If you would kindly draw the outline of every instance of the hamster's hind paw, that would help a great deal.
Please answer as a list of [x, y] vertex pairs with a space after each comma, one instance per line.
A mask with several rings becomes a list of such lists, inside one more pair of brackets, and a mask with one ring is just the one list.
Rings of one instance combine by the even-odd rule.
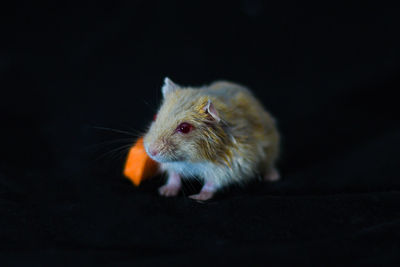
[[279, 180], [280, 178], [279, 172], [278, 172], [274, 167], [271, 171], [264, 176], [264, 181], [270, 182], [274, 182]]
[[160, 195], [167, 197], [170, 197], [177, 196], [180, 190], [181, 186], [176, 184], [167, 184], [163, 186], [161, 186], [158, 190]]
[[199, 201], [204, 201], [208, 200], [212, 198], [214, 194], [214, 192], [208, 191], [201, 191], [200, 193], [193, 195], [189, 196], [189, 198]]
[[211, 199], [214, 195], [215, 191], [216, 193], [217, 188], [213, 182], [209, 181], [207, 181], [205, 185], [204, 185], [199, 193], [194, 195], [188, 196], [191, 198], [198, 201], [205, 201]]

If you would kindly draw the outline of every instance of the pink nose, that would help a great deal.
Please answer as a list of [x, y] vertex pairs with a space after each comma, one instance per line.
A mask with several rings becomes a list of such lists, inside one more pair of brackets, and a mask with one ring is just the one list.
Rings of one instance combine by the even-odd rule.
[[149, 148], [149, 152], [151, 156], [155, 156], [159, 153], [157, 149], [155, 148]]

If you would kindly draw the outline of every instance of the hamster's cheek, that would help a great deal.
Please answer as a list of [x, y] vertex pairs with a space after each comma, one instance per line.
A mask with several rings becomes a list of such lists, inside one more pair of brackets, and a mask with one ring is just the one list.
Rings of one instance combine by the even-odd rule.
[[179, 158], [182, 160], [188, 160], [190, 161], [196, 158], [197, 150], [195, 144], [191, 142], [182, 142], [179, 146], [179, 147], [176, 151], [177, 158]]

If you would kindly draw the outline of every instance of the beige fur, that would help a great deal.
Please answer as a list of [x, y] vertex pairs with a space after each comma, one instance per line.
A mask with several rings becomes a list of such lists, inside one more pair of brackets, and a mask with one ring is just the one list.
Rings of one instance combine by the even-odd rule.
[[[161, 168], [169, 173], [175, 173], [188, 178], [194, 176], [211, 182], [219, 188], [234, 183], [243, 183], [252, 178], [263, 176], [268, 180], [275, 180], [278, 176], [274, 167], [279, 151], [279, 135], [274, 120], [247, 88], [231, 82], [219, 81], [200, 88], [180, 87], [167, 80], [166, 84], [163, 88], [164, 99], [157, 115], [156, 121], [151, 124], [150, 128], [144, 138], [144, 144], [147, 152], [152, 158], [161, 163]], [[183, 134], [175, 130], [181, 122], [187, 122], [194, 126], [193, 130], [187, 134]], [[207, 106], [210, 102], [218, 113], [220, 121], [211, 116], [211, 111], [207, 112]], [[160, 152], [154, 157], [148, 152], [150, 147]]]

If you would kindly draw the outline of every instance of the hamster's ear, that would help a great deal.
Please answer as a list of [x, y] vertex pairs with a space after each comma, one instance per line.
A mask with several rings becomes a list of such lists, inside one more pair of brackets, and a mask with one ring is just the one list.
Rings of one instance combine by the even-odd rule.
[[221, 119], [220, 120], [219, 114], [215, 107], [211, 101], [212, 100], [208, 100], [208, 101], [205, 107], [204, 106], [204, 111], [210, 115], [214, 121], [218, 123]]
[[179, 86], [173, 82], [167, 77], [164, 79], [164, 83], [162, 87], [162, 92], [164, 99], [166, 96], [166, 95], [170, 93], [179, 89]]

